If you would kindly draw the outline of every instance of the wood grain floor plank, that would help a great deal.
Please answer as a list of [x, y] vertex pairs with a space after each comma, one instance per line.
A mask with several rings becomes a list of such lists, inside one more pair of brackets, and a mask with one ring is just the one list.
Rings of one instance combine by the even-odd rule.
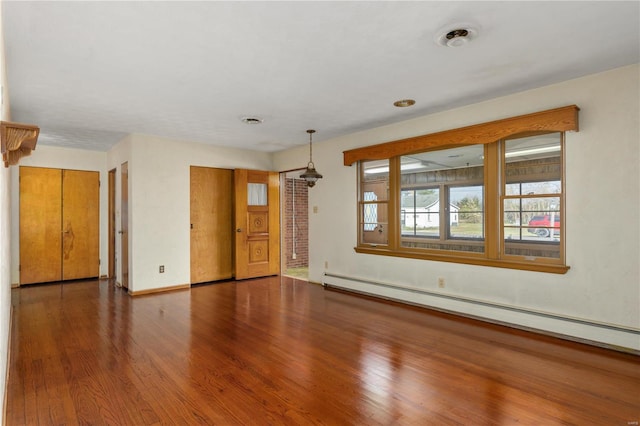
[[13, 315], [6, 418], [8, 425], [90, 424], [147, 425], [163, 424], [282, 425], [489, 425], [632, 424], [640, 418], [640, 357], [634, 356], [421, 309], [333, 291], [288, 278], [271, 278], [197, 286], [189, 290], [133, 298], [105, 281], [89, 281], [12, 289]]

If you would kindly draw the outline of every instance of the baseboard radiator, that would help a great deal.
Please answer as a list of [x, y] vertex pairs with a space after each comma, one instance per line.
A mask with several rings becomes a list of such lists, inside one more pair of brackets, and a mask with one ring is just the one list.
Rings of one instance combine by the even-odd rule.
[[535, 310], [418, 288], [395, 283], [384, 282], [332, 273], [324, 272], [322, 285], [327, 288], [331, 288], [413, 305], [511, 327], [536, 332], [574, 341], [640, 355], [640, 329], [621, 325], [611, 324]]

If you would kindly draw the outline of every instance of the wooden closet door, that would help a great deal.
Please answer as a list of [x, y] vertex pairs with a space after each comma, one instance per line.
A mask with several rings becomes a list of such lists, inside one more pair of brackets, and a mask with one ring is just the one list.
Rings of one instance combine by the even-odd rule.
[[20, 284], [27, 284], [56, 281], [62, 280], [61, 248], [61, 230], [62, 208], [61, 201], [62, 193], [61, 170], [48, 168], [28, 167], [21, 166], [19, 172], [19, 232]]
[[191, 166], [190, 172], [190, 212], [191, 230], [190, 245], [191, 283], [199, 283], [230, 278], [233, 276], [233, 235], [232, 231], [233, 227], [232, 217], [233, 205], [232, 201], [233, 191], [233, 170]]
[[99, 172], [68, 170], [62, 170], [62, 280], [98, 277], [99, 275]]

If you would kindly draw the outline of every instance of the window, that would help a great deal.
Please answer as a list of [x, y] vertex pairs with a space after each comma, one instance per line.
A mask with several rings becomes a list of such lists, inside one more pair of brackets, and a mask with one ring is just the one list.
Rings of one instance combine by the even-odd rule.
[[561, 246], [562, 174], [562, 133], [554, 133], [545, 135], [508, 140], [504, 142], [504, 158], [505, 184], [502, 197], [503, 215], [504, 254], [559, 259]]
[[400, 179], [401, 203], [401, 220], [406, 222], [401, 228], [400, 247], [475, 252], [484, 252], [484, 205], [483, 201], [484, 171], [483, 159], [485, 150], [482, 145], [418, 153], [401, 157]]
[[388, 244], [388, 214], [389, 192], [389, 160], [384, 161], [362, 162], [361, 167], [363, 171], [363, 177], [361, 178], [359, 207], [361, 220], [360, 233], [360, 240], [365, 244], [375, 246]]
[[577, 130], [577, 107], [571, 106], [543, 112], [345, 152], [345, 164], [356, 161], [359, 166], [358, 252], [561, 273], [566, 273], [564, 250], [564, 142], [565, 130]]

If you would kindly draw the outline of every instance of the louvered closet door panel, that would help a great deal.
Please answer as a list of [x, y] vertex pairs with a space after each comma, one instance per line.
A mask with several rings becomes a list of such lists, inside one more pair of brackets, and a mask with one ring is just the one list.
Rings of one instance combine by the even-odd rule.
[[62, 189], [62, 268], [63, 280], [97, 277], [99, 276], [99, 172], [87, 171], [63, 170]]
[[30, 167], [20, 167], [19, 199], [20, 285], [56, 281], [62, 278], [61, 262], [61, 169]]

